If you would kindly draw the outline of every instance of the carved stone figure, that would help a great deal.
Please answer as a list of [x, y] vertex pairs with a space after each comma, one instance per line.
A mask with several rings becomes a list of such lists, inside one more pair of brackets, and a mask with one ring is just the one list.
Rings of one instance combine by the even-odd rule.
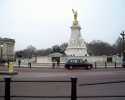
[[75, 12], [73, 8], [72, 11], [74, 15], [74, 21], [77, 21], [77, 16], [78, 14], [76, 10]]
[[74, 13], [74, 18], [73, 25], [77, 25], [78, 23], [77, 17], [78, 15], [77, 11], [74, 11], [74, 9], [72, 9], [73, 15]]

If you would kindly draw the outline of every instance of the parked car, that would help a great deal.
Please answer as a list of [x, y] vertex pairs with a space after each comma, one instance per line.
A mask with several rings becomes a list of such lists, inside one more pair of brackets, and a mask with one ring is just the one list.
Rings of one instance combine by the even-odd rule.
[[89, 69], [93, 68], [93, 65], [87, 62], [88, 61], [83, 61], [83, 59], [69, 59], [65, 64], [65, 68], [68, 69], [72, 69], [76, 68], [74, 69], [80, 68]]

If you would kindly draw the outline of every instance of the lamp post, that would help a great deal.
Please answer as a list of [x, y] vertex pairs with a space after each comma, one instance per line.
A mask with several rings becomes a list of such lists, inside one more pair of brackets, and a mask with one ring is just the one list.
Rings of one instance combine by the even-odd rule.
[[3, 45], [0, 45], [1, 51], [1, 63], [3, 60]]
[[125, 45], [124, 47], [125, 43], [124, 42], [125, 38], [125, 34], [123, 30], [120, 35], [122, 36], [122, 58], [123, 56], [122, 61], [122, 67], [125, 67]]

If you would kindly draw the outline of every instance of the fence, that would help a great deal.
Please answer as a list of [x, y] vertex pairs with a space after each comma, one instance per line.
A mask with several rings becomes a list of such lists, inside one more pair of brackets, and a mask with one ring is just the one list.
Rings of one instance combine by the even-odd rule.
[[93, 65], [95, 69], [100, 68], [111, 68], [109, 67], [114, 68], [118, 68], [122, 67], [122, 63], [112, 62], [113, 63], [103, 62], [94, 62]]
[[[114, 62], [110, 63], [106, 62], [93, 62], [92, 65], [93, 63], [93, 68], [97, 69], [98, 68], [111, 68], [109, 67], [114, 68], [118, 68], [122, 67], [122, 63]], [[30, 67], [28, 66], [28, 64], [23, 65], [25, 64], [21, 64], [21, 66], [19, 67], [18, 65], [15, 66], [17, 67], [21, 68], [20, 67], [29, 67], [29, 68], [38, 67], [43, 67], [56, 68], [64, 68], [65, 63], [61, 63], [60, 62], [59, 67], [56, 63], [54, 67], [53, 64], [53, 63], [33, 63]]]
[[[77, 96], [77, 98], [89, 98], [89, 99], [94, 99], [94, 100], [98, 98], [101, 98], [101, 100], [102, 100], [102, 98], [104, 98], [104, 100], [105, 100], [105, 98], [110, 98], [111, 100], [114, 100], [114, 99], [111, 99], [111, 98], [124, 98], [125, 99], [125, 94], [124, 95], [95, 95], [95, 96], [92, 96], [90, 95], [90, 96]], [[125, 80], [121, 80], [121, 81], [107, 81], [107, 82], [97, 82], [97, 83], [85, 83], [85, 84], [79, 84], [80, 87], [84, 87], [84, 86], [97, 86], [97, 85], [105, 85], [105, 84], [117, 84], [117, 83], [125, 83]], [[120, 99], [117, 99], [117, 100], [120, 100]], [[95, 98], [95, 99], [94, 98]], [[107, 100], [107, 99], [106, 100]], [[109, 99], [108, 99], [109, 100]], [[122, 99], [123, 100], [123, 99]]]
[[[37, 80], [33, 81], [34, 80], [30, 81], [21, 81], [23, 80], [19, 81], [14, 81], [10, 79], [12, 78], [8, 77], [3, 80], [5, 81], [0, 81], [0, 82], [4, 82], [5, 84], [5, 88], [4, 86], [5, 91], [5, 95], [4, 96], [0, 96], [0, 98], [4, 98], [4, 100], [11, 100], [11, 98], [23, 98], [21, 97], [26, 98], [71, 98], [71, 100], [77, 100], [77, 78], [72, 77], [69, 81], [35, 81]], [[25, 96], [11, 95], [10, 91], [11, 89], [11, 82], [17, 82], [15, 83], [22, 82], [44, 82], [48, 83], [55, 82], [70, 82], [71, 84], [71, 96]]]
[[[5, 78], [4, 81], [0, 81], [1, 82], [5, 82], [5, 96], [0, 96], [0, 98], [4, 98], [4, 100], [11, 100], [11, 98], [23, 98], [21, 97], [26, 98], [71, 98], [71, 100], [77, 100], [77, 98], [83, 98], [81, 99], [86, 98], [114, 98], [112, 97], [118, 98], [120, 97], [125, 98], [125, 95], [109, 95], [105, 96], [107, 95], [93, 96], [77, 96], [77, 78], [71, 78], [71, 80], [67, 81], [12, 81], [11, 78]], [[10, 86], [11, 82], [18, 82], [16, 83], [21, 82], [48, 82], [46, 83], [50, 82], [48, 83], [55, 82], [71, 82], [71, 96], [22, 96], [14, 95], [10, 95], [10, 91], [11, 87]], [[93, 85], [108, 84], [123, 83], [125, 83], [125, 81], [123, 80], [121, 81], [113, 81], [107, 82], [93, 83], [79, 84], [79, 86], [88, 86]]]

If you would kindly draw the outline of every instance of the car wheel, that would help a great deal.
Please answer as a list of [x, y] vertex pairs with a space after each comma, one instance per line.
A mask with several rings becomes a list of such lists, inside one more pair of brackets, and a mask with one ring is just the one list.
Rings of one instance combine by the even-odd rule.
[[88, 66], [88, 70], [91, 69], [91, 66]]
[[69, 66], [69, 69], [73, 69], [73, 67], [71, 66]]

